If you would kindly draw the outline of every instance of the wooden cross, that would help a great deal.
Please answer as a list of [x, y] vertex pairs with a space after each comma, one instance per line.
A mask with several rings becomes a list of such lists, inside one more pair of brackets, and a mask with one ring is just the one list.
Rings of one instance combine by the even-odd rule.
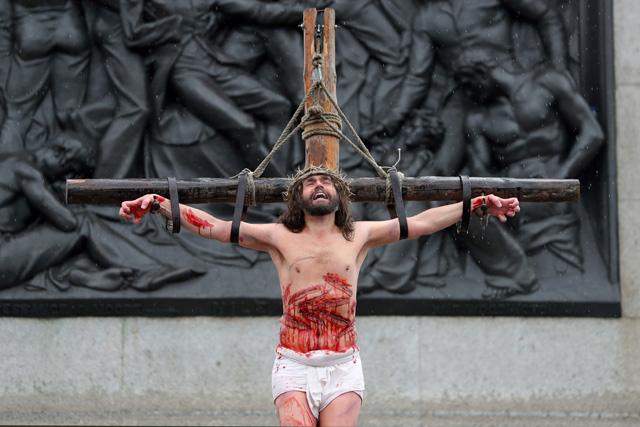
[[[580, 195], [580, 184], [578, 180], [544, 179], [526, 179], [470, 177], [471, 197], [487, 194], [494, 194], [503, 198], [517, 197], [521, 202], [578, 202]], [[68, 204], [107, 205], [120, 205], [122, 201], [135, 199], [145, 194], [153, 193], [170, 198], [167, 179], [85, 179], [81, 180], [67, 180], [66, 200]], [[332, 97], [336, 100], [335, 41], [335, 10], [327, 8], [323, 12], [324, 18], [321, 24], [317, 23], [318, 10], [308, 8], [304, 13], [304, 33], [305, 61], [304, 78], [305, 92], [312, 86], [314, 69], [312, 59], [316, 52], [321, 52], [324, 62], [321, 78]], [[239, 179], [213, 178], [176, 179], [179, 202], [187, 204], [212, 203], [231, 203], [236, 201]], [[429, 200], [434, 201], [461, 201], [463, 197], [460, 178], [456, 177], [404, 177], [402, 181], [402, 196], [405, 201]], [[339, 150], [337, 137], [328, 135], [314, 135], [305, 140], [305, 166], [323, 166], [338, 171]], [[347, 178], [355, 202], [385, 202], [387, 198], [387, 183], [385, 178]], [[255, 203], [283, 203], [282, 193], [288, 189], [290, 179], [284, 178], [261, 178], [255, 180]], [[319, 94], [319, 102], [325, 112], [335, 112], [333, 105], [323, 92]], [[312, 104], [310, 99], [305, 108], [309, 108]], [[315, 49], [319, 42], [322, 49]]]

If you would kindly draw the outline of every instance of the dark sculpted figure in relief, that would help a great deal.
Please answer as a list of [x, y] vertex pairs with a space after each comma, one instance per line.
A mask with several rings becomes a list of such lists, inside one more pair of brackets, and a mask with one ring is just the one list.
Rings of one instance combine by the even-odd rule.
[[0, 125], [3, 123], [6, 111], [6, 80], [10, 62], [11, 42], [11, 6], [8, 0], [0, 0]]
[[[498, 63], [508, 65], [516, 62], [512, 28], [517, 19], [528, 22], [537, 30], [548, 56], [548, 65], [564, 72], [567, 59], [564, 32], [561, 18], [553, 4], [543, 0], [438, 0], [419, 4], [412, 22], [409, 67], [401, 88], [392, 108], [365, 136], [373, 143], [382, 139], [379, 135], [395, 135], [413, 109], [423, 105], [436, 110], [447, 128], [442, 149], [436, 153], [435, 168], [430, 171], [437, 175], [454, 175], [462, 172], [467, 173], [467, 141], [464, 136], [462, 124], [472, 103], [457, 90], [453, 74], [456, 68], [458, 58], [470, 49], [482, 49]], [[520, 265], [528, 271], [526, 255], [523, 251], [500, 251], [490, 248], [476, 249], [476, 242], [471, 242], [469, 248], [472, 257], [489, 276], [502, 275], [500, 283], [509, 282], [511, 287], [522, 290], [533, 289], [535, 278], [531, 271], [526, 281], [515, 279], [509, 268], [500, 274], [499, 268], [487, 267], [486, 258], [505, 260], [503, 264]], [[436, 278], [429, 279], [424, 264], [420, 263], [417, 268], [418, 280], [429, 286], [440, 281]], [[500, 298], [507, 293], [498, 292], [490, 295]], [[469, 236], [466, 240], [471, 241], [475, 237]]]
[[[104, 219], [84, 208], [70, 208], [61, 203], [54, 189], [64, 182], [64, 178], [78, 178], [84, 176], [93, 166], [93, 146], [75, 135], [60, 134], [38, 150], [5, 155], [0, 161], [0, 234], [2, 241], [0, 248], [0, 289], [27, 283], [38, 274], [52, 267], [62, 266], [57, 273], [48, 276], [61, 290], [73, 285], [108, 291], [132, 287], [139, 290], [153, 290], [171, 282], [182, 281], [203, 273], [200, 269], [189, 267], [170, 267], [148, 255], [129, 240], [110, 230], [104, 223]], [[40, 288], [36, 285], [30, 289]]]
[[[0, 117], [1, 193], [2, 272], [0, 288], [12, 287], [54, 270], [64, 283], [104, 290], [137, 287], [145, 291], [199, 273], [197, 267], [151, 273], [160, 263], [152, 254], [138, 249], [143, 242], [168, 242], [183, 254], [223, 268], [252, 268], [257, 277], [265, 271], [265, 257], [237, 246], [230, 252], [224, 245], [183, 234], [167, 237], [162, 230], [138, 229], [133, 237], [118, 236], [119, 225], [94, 210], [63, 206], [55, 191], [69, 171], [47, 170], [47, 158], [83, 152], [70, 141], [92, 141], [91, 156], [70, 162], [87, 178], [167, 177], [228, 177], [263, 161], [303, 96], [303, 32], [298, 28], [305, 8], [333, 8], [336, 12], [336, 62], [338, 102], [380, 165], [394, 165], [402, 148], [398, 169], [407, 176], [441, 175], [576, 178], [588, 169], [603, 143], [602, 131], [567, 71], [569, 62], [575, 67], [581, 51], [567, 52], [567, 46], [575, 48], [577, 28], [569, 28], [574, 45], [568, 44], [564, 28], [568, 7], [577, 10], [578, 0], [67, 0], [0, 0]], [[559, 275], [569, 267], [582, 271], [584, 262], [576, 204], [537, 205], [506, 225], [493, 223], [481, 231], [478, 222], [472, 222], [470, 236], [453, 239], [448, 232], [372, 249], [362, 268], [358, 292], [385, 291], [408, 294], [420, 287], [439, 288], [453, 282], [460, 271], [476, 274], [463, 266], [466, 253], [479, 266], [486, 285], [485, 297], [498, 300], [537, 290], [540, 273], [535, 265], [540, 247]], [[286, 177], [303, 161], [303, 141], [294, 139], [272, 161], [264, 176]], [[340, 167], [352, 177], [372, 176], [374, 172], [346, 143], [340, 149]], [[361, 221], [388, 219], [388, 213], [382, 204], [353, 204]], [[249, 221], [273, 222], [282, 206], [265, 205], [249, 210]], [[219, 204], [206, 207], [222, 218], [231, 215], [229, 205]], [[408, 202], [408, 211], [438, 206], [437, 202]], [[38, 235], [42, 253], [33, 255], [28, 248]], [[51, 256], [58, 242], [64, 242], [62, 255]], [[30, 200], [38, 195], [47, 200], [46, 208]], [[76, 259], [78, 247], [86, 248], [87, 255]], [[465, 290], [466, 295], [480, 295], [480, 289]]]
[[6, 95], [7, 111], [5, 120], [0, 132], [0, 153], [19, 152], [26, 148], [25, 137], [32, 123], [32, 118], [48, 92], [52, 97], [57, 126], [62, 129], [73, 129], [70, 116], [85, 102], [90, 54], [90, 44], [81, 7], [76, 0], [12, 0], [12, 58], [6, 86]]
[[[205, 124], [232, 140], [239, 150], [247, 167], [255, 168], [268, 153], [265, 127], [267, 123], [286, 123], [292, 106], [284, 96], [266, 86], [249, 73], [234, 64], [237, 60], [225, 52], [224, 45], [234, 27], [222, 25], [216, 1], [200, 0], [187, 3], [180, 1], [132, 0], [121, 0], [121, 13], [128, 46], [145, 53], [153, 71], [150, 88], [153, 98], [154, 128], [162, 125], [163, 113], [170, 96]], [[266, 7], [259, 9], [268, 15], [258, 15], [266, 22], [274, 23], [284, 8], [273, 10]], [[275, 176], [284, 176], [284, 168], [272, 162], [266, 173]]]
[[[515, 19], [523, 19], [533, 24], [540, 35], [551, 63], [559, 69], [565, 69], [566, 51], [562, 22], [555, 9], [544, 0], [438, 0], [425, 2], [419, 5], [412, 22], [410, 32], [411, 40], [408, 70], [390, 112], [373, 128], [371, 133], [394, 135], [413, 110], [423, 104], [439, 111], [448, 128], [446, 139], [438, 159], [442, 174], [457, 174], [465, 159], [460, 153], [464, 152], [464, 142], [458, 129], [465, 109], [465, 102], [458, 97], [453, 90], [455, 85], [451, 77], [458, 57], [467, 49], [478, 46], [488, 49], [500, 63], [514, 62], [514, 47], [512, 25]], [[437, 65], [442, 67], [438, 75], [433, 74]], [[446, 81], [433, 80], [437, 77]]]
[[[476, 103], [469, 109], [464, 125], [470, 148], [469, 163], [470, 173], [477, 176], [501, 176], [515, 178], [577, 178], [592, 162], [604, 142], [604, 135], [590, 108], [564, 72], [543, 66], [530, 70], [521, 69], [517, 64], [499, 64], [488, 50], [471, 48], [461, 56], [454, 74], [466, 96]], [[537, 284], [535, 275], [526, 263], [525, 254], [545, 247], [556, 256], [555, 271], [560, 274], [566, 272], [566, 263], [581, 270], [583, 259], [580, 243], [580, 225], [575, 204], [545, 204], [531, 208], [520, 220], [518, 226], [518, 240], [503, 227], [493, 224], [482, 231], [477, 223], [472, 229], [476, 237], [466, 240], [472, 252], [487, 274], [487, 298], [501, 298], [520, 293], [531, 293]], [[520, 257], [493, 257], [489, 241], [498, 241], [511, 253], [520, 253]]]
[[109, 91], [115, 102], [115, 112], [99, 142], [98, 149], [98, 157], [93, 174], [93, 178], [107, 178], [118, 179], [141, 175], [137, 169], [140, 165], [141, 148], [150, 113], [148, 94], [148, 78], [142, 56], [127, 46], [127, 41], [120, 16], [120, 0], [91, 0], [96, 7], [92, 8], [97, 12], [89, 26], [96, 46], [102, 55], [103, 65]]

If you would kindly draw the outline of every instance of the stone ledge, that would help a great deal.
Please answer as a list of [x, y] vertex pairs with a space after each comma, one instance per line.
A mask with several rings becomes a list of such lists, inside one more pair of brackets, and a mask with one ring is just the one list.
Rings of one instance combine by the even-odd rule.
[[[616, 412], [581, 412], [559, 411], [550, 412], [538, 411], [516, 411], [432, 410], [383, 411], [363, 409], [360, 419], [359, 426], [400, 426], [404, 427], [428, 425], [433, 426], [516, 426], [563, 426], [606, 427], [640, 425], [640, 413]], [[40, 412], [0, 412], [0, 425], [19, 424], [76, 425], [84, 424], [101, 425], [220, 425], [273, 426], [278, 425], [275, 413], [271, 411], [254, 411], [193, 410], [189, 411], [88, 411], [68, 412], [62, 411]]]

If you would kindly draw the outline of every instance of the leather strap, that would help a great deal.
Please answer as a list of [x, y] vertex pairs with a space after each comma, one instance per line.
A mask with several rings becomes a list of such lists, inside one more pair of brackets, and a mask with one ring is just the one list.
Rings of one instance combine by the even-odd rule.
[[171, 204], [172, 218], [171, 233], [175, 234], [179, 233], [181, 228], [181, 223], [179, 203], [177, 185], [175, 177], [168, 177], [167, 179], [169, 187], [169, 195]]
[[400, 227], [400, 236], [399, 240], [403, 240], [408, 238], [408, 224], [406, 216], [406, 213], [402, 197], [402, 193], [397, 172], [392, 169], [389, 173], [394, 200], [394, 205], [388, 205], [388, 209], [390, 214], [391, 219], [398, 218]]
[[241, 221], [242, 221], [246, 218], [247, 210], [247, 206], [245, 206], [245, 198], [247, 183], [247, 174], [241, 174], [238, 179], [238, 186], [237, 195], [231, 227], [230, 236], [230, 242], [237, 244], [239, 243], [239, 234]]
[[462, 190], [463, 206], [461, 223], [458, 225], [457, 230], [458, 234], [462, 234], [464, 235], [468, 234], [468, 230], [469, 226], [471, 210], [471, 190], [469, 176], [465, 175], [460, 175], [461, 186]]

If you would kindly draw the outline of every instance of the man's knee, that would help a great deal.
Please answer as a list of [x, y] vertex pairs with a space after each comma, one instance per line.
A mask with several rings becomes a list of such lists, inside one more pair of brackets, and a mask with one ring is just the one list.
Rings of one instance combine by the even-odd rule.
[[359, 416], [362, 403], [362, 397], [355, 392], [348, 392], [337, 397], [329, 403], [326, 408], [321, 411], [319, 419], [321, 425], [357, 426]]

